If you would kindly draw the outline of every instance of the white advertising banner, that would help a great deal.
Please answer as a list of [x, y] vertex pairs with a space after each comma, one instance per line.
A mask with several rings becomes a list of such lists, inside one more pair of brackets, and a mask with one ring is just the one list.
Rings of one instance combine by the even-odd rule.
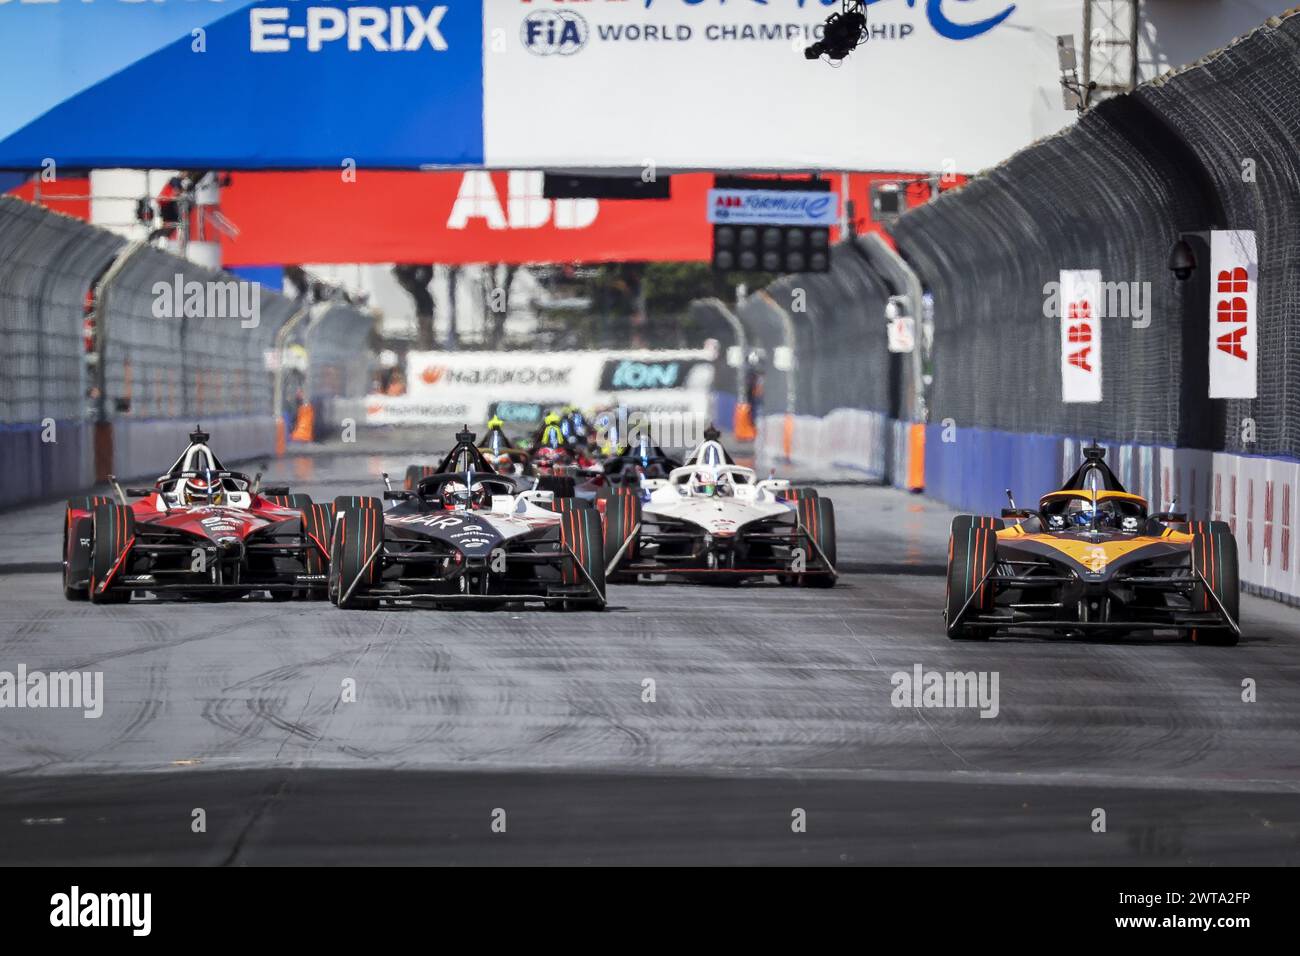
[[1102, 349], [1100, 315], [1101, 274], [1099, 270], [1063, 270], [1060, 274], [1060, 320], [1062, 401], [1066, 403], [1096, 403], [1102, 401]]
[[1257, 397], [1257, 293], [1258, 271], [1256, 235], [1253, 230], [1226, 230], [1211, 232], [1211, 296], [1209, 370], [1209, 397], [1213, 399], [1253, 399]]
[[804, 58], [804, 49], [821, 37], [824, 20], [842, 8], [838, 0], [484, 0], [484, 164], [498, 168], [617, 168], [651, 174], [679, 169], [945, 171], [977, 173], [1074, 119], [1060, 104], [1055, 36], [1079, 31], [1079, 0], [875, 0], [867, 3], [867, 40], [836, 69]]
[[487, 399], [476, 397], [466, 400], [429, 400], [414, 396], [392, 396], [373, 394], [364, 399], [365, 422], [370, 425], [411, 425], [416, 424], [477, 425], [487, 420]]
[[410, 352], [407, 357], [407, 395], [394, 398], [374, 395], [366, 398], [368, 424], [455, 423], [481, 424], [495, 410], [509, 420], [538, 421], [546, 409], [571, 404], [586, 410], [623, 405], [633, 412], [707, 415], [713, 381], [715, 353], [708, 350], [596, 350], [560, 352]]

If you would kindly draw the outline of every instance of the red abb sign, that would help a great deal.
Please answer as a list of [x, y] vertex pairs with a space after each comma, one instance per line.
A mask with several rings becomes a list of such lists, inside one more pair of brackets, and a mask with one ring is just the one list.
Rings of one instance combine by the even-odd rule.
[[1243, 294], [1249, 292], [1249, 279], [1245, 268], [1238, 267], [1219, 272], [1217, 278], [1217, 297], [1216, 314], [1218, 323], [1231, 323], [1238, 327], [1217, 336], [1217, 349], [1244, 361], [1249, 359], [1242, 342], [1249, 328], [1250, 310]]
[[1068, 363], [1090, 373], [1094, 370], [1087, 360], [1093, 339], [1092, 309], [1088, 300], [1084, 299], [1078, 303], [1069, 303], [1068, 316], [1070, 323], [1067, 328], [1068, 342], [1072, 344], [1083, 344], [1086, 346], [1068, 354]]
[[1213, 231], [1210, 236], [1212, 288], [1210, 321], [1209, 396], [1213, 398], [1254, 399], [1257, 393], [1257, 252], [1255, 232], [1247, 230]]

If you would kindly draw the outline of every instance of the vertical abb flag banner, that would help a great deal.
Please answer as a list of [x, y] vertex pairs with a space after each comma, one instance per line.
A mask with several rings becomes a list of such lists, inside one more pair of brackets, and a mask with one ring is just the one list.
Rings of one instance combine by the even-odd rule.
[[1257, 292], [1258, 270], [1256, 234], [1251, 230], [1228, 230], [1211, 232], [1211, 283], [1209, 397], [1213, 399], [1253, 399], [1257, 397]]
[[1066, 403], [1096, 403], [1102, 401], [1102, 362], [1100, 312], [1101, 275], [1099, 270], [1063, 270], [1060, 275], [1062, 401]]

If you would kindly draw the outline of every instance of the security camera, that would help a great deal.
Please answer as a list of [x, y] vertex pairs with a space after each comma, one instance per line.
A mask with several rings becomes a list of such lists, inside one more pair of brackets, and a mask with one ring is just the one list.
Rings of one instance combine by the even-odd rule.
[[1191, 244], [1185, 239], [1180, 239], [1172, 248], [1168, 262], [1168, 266], [1178, 281], [1185, 281], [1190, 278], [1197, 265], [1195, 254]]

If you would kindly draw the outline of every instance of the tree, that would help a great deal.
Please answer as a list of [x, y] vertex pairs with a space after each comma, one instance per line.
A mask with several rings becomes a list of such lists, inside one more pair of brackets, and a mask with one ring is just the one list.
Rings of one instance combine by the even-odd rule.
[[459, 333], [457, 303], [457, 291], [461, 268], [457, 266], [449, 266], [447, 269], [446, 282], [448, 301], [448, 332], [447, 347], [452, 350], [459, 348]]
[[484, 304], [484, 313], [487, 319], [487, 344], [490, 349], [496, 350], [501, 348], [504, 340], [505, 326], [508, 317], [510, 289], [519, 266], [498, 263], [486, 266], [480, 276], [480, 286]]
[[431, 350], [435, 347], [434, 334], [434, 299], [428, 287], [433, 277], [433, 265], [398, 264], [393, 267], [394, 278], [412, 298], [415, 304], [417, 329], [416, 342], [417, 349], [425, 351]]

